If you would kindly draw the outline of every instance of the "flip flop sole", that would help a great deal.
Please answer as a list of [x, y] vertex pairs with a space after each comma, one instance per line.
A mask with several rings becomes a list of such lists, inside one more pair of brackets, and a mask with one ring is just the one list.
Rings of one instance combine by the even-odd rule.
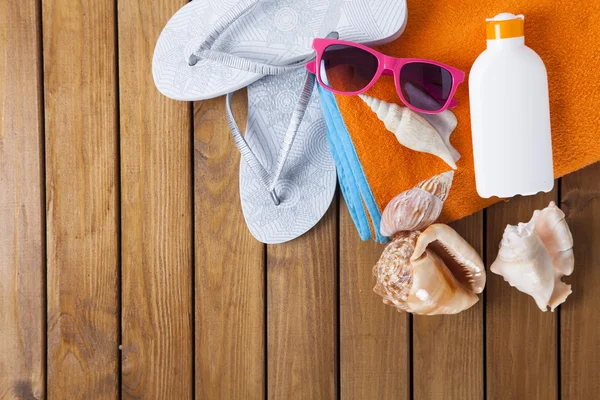
[[[240, 166], [240, 193], [243, 213], [248, 227], [255, 238], [264, 243], [273, 244], [287, 242], [305, 233], [319, 221], [328, 209], [335, 192], [337, 179], [335, 166], [329, 147], [326, 135], [326, 126], [320, 106], [318, 92], [314, 90], [309, 104], [275, 190], [281, 200], [281, 204], [276, 206], [265, 188], [247, 164], [242, 160]], [[248, 87], [248, 118], [245, 138], [249, 146], [266, 169], [271, 171], [276, 162], [280, 146], [299, 95], [305, 73], [302, 70], [283, 75], [266, 77]]]
[[[222, 33], [211, 49], [270, 64], [285, 65], [304, 59], [313, 53], [311, 46], [313, 38], [326, 36], [331, 31], [339, 31], [340, 39], [363, 43], [378, 44], [393, 40], [401, 34], [406, 22], [406, 0], [266, 0], [261, 2], [246, 15], [241, 17]], [[239, 0], [194, 0], [181, 8], [166, 25], [157, 42], [153, 58], [153, 75], [156, 86], [165, 96], [178, 100], [191, 101], [208, 99], [232, 92], [260, 79], [263, 75], [239, 70], [208, 60], [201, 60], [194, 66], [189, 66], [189, 57], [199, 46], [208, 31]]]

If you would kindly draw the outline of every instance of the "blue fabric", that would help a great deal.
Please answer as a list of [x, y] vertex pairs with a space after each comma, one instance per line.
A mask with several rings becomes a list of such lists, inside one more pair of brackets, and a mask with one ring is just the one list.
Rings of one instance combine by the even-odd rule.
[[381, 214], [368, 183], [350, 136], [342, 117], [333, 94], [318, 85], [321, 104], [327, 127], [327, 136], [338, 172], [338, 178], [343, 195], [354, 223], [362, 240], [368, 240], [372, 238], [372, 234], [366, 212], [368, 211], [372, 223], [376, 242], [385, 243], [390, 239], [381, 235], [379, 231], [381, 220]]
[[320, 97], [323, 112], [327, 127], [327, 137], [336, 166], [339, 184], [350, 214], [362, 240], [369, 240], [372, 236], [368, 221], [362, 202], [358, 188], [351, 184], [354, 180], [352, 176], [352, 172], [346, 155], [343, 150], [344, 147], [333, 133], [337, 130], [338, 121], [331, 113], [330, 108], [323, 107], [323, 103], [330, 100]]

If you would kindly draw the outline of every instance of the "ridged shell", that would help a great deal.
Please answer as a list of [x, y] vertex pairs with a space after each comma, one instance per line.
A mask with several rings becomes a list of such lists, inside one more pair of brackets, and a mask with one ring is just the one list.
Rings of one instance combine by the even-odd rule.
[[562, 282], [562, 277], [572, 273], [574, 268], [573, 238], [566, 222], [564, 213], [552, 201], [546, 209], [535, 211], [531, 220], [527, 223], [521, 223], [516, 226], [508, 225], [505, 230], [498, 255], [491, 267], [491, 271], [502, 276], [510, 285], [533, 297], [539, 308], [546, 312], [549, 306], [552, 312], [559, 304], [563, 303], [571, 293], [571, 286]]
[[[446, 225], [437, 224], [430, 227], [422, 233], [418, 232], [401, 232], [385, 249], [380, 259], [372, 270], [377, 281], [373, 291], [382, 296], [384, 303], [394, 306], [399, 310], [423, 315], [454, 314], [469, 308], [479, 300], [473, 286], [480, 287], [481, 279], [477, 285], [471, 285], [469, 276], [476, 275], [477, 270], [485, 285], [485, 270], [482, 262], [477, 254], [456, 232]], [[469, 259], [468, 265], [460, 265], [459, 260]], [[438, 240], [448, 246], [435, 246]], [[465, 252], [463, 254], [453, 253], [457, 250]], [[469, 249], [464, 248], [464, 243]], [[476, 270], [471, 270], [475, 266]]]
[[[450, 137], [458, 123], [457, 118], [451, 110], [447, 109], [442, 112], [434, 114], [421, 114], [433, 127], [439, 134], [447, 147], [450, 151], [455, 162], [459, 160], [461, 156], [455, 148], [450, 144]], [[405, 86], [405, 90], [408, 98], [410, 98], [411, 102], [421, 108], [433, 108], [437, 105], [437, 101], [436, 101], [414, 85], [408, 82]]]
[[435, 176], [419, 183], [413, 188], [399, 194], [390, 201], [383, 212], [380, 227], [380, 233], [385, 236], [391, 236], [400, 231], [409, 231], [425, 229], [436, 221], [440, 214], [452, 184], [454, 173], [452, 170]]
[[413, 284], [414, 267], [410, 264], [410, 258], [414, 251], [416, 240], [420, 235], [420, 232], [403, 232], [387, 245], [378, 262], [373, 269], [373, 273], [376, 278], [376, 284], [373, 291], [383, 297], [384, 304], [392, 305], [401, 310], [409, 311], [409, 306], [407, 303]]
[[424, 117], [408, 108], [389, 103], [363, 94], [360, 97], [377, 115], [380, 120], [384, 123], [385, 127], [395, 135], [400, 144], [412, 150], [428, 153], [436, 156], [442, 159], [453, 169], [457, 169], [454, 157], [458, 154], [452, 147], [453, 153], [449, 148], [440, 134]]

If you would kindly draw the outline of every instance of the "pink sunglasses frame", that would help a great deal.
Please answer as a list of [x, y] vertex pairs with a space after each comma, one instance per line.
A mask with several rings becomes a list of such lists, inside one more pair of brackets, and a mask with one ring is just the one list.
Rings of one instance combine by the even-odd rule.
[[[432, 114], [440, 113], [447, 109], [459, 105], [453, 98], [458, 86], [464, 81], [465, 73], [455, 68], [435, 61], [415, 58], [398, 58], [386, 55], [366, 46], [357, 43], [333, 39], [321, 38], [317, 38], [313, 40], [312, 48], [316, 51], [316, 58], [305, 66], [309, 72], [315, 74], [320, 85], [331, 92], [343, 95], [357, 95], [365, 92], [371, 88], [378, 80], [383, 75], [393, 75], [397, 92], [402, 102], [409, 108], [419, 113]], [[353, 92], [346, 92], [337, 90], [328, 86], [322, 81], [319, 68], [316, 67], [321, 64], [322, 56], [326, 48], [331, 45], [345, 45], [361, 49], [375, 56], [378, 61], [378, 68], [372, 80], [363, 89]], [[424, 110], [414, 106], [407, 102], [402, 93], [400, 82], [400, 73], [401, 69], [404, 65], [417, 62], [435, 65], [443, 68], [450, 72], [452, 79], [452, 88], [447, 101], [440, 110]]]

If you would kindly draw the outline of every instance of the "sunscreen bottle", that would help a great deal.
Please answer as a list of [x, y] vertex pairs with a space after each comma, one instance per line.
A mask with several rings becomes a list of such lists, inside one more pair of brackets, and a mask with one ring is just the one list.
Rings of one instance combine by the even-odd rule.
[[552, 190], [554, 183], [547, 73], [543, 62], [539, 56], [524, 43], [524, 16], [502, 13], [491, 19], [486, 20], [487, 48], [476, 60], [470, 72], [469, 85], [472, 134], [477, 193], [484, 198], [495, 196], [505, 198], [517, 195], [531, 195]]

